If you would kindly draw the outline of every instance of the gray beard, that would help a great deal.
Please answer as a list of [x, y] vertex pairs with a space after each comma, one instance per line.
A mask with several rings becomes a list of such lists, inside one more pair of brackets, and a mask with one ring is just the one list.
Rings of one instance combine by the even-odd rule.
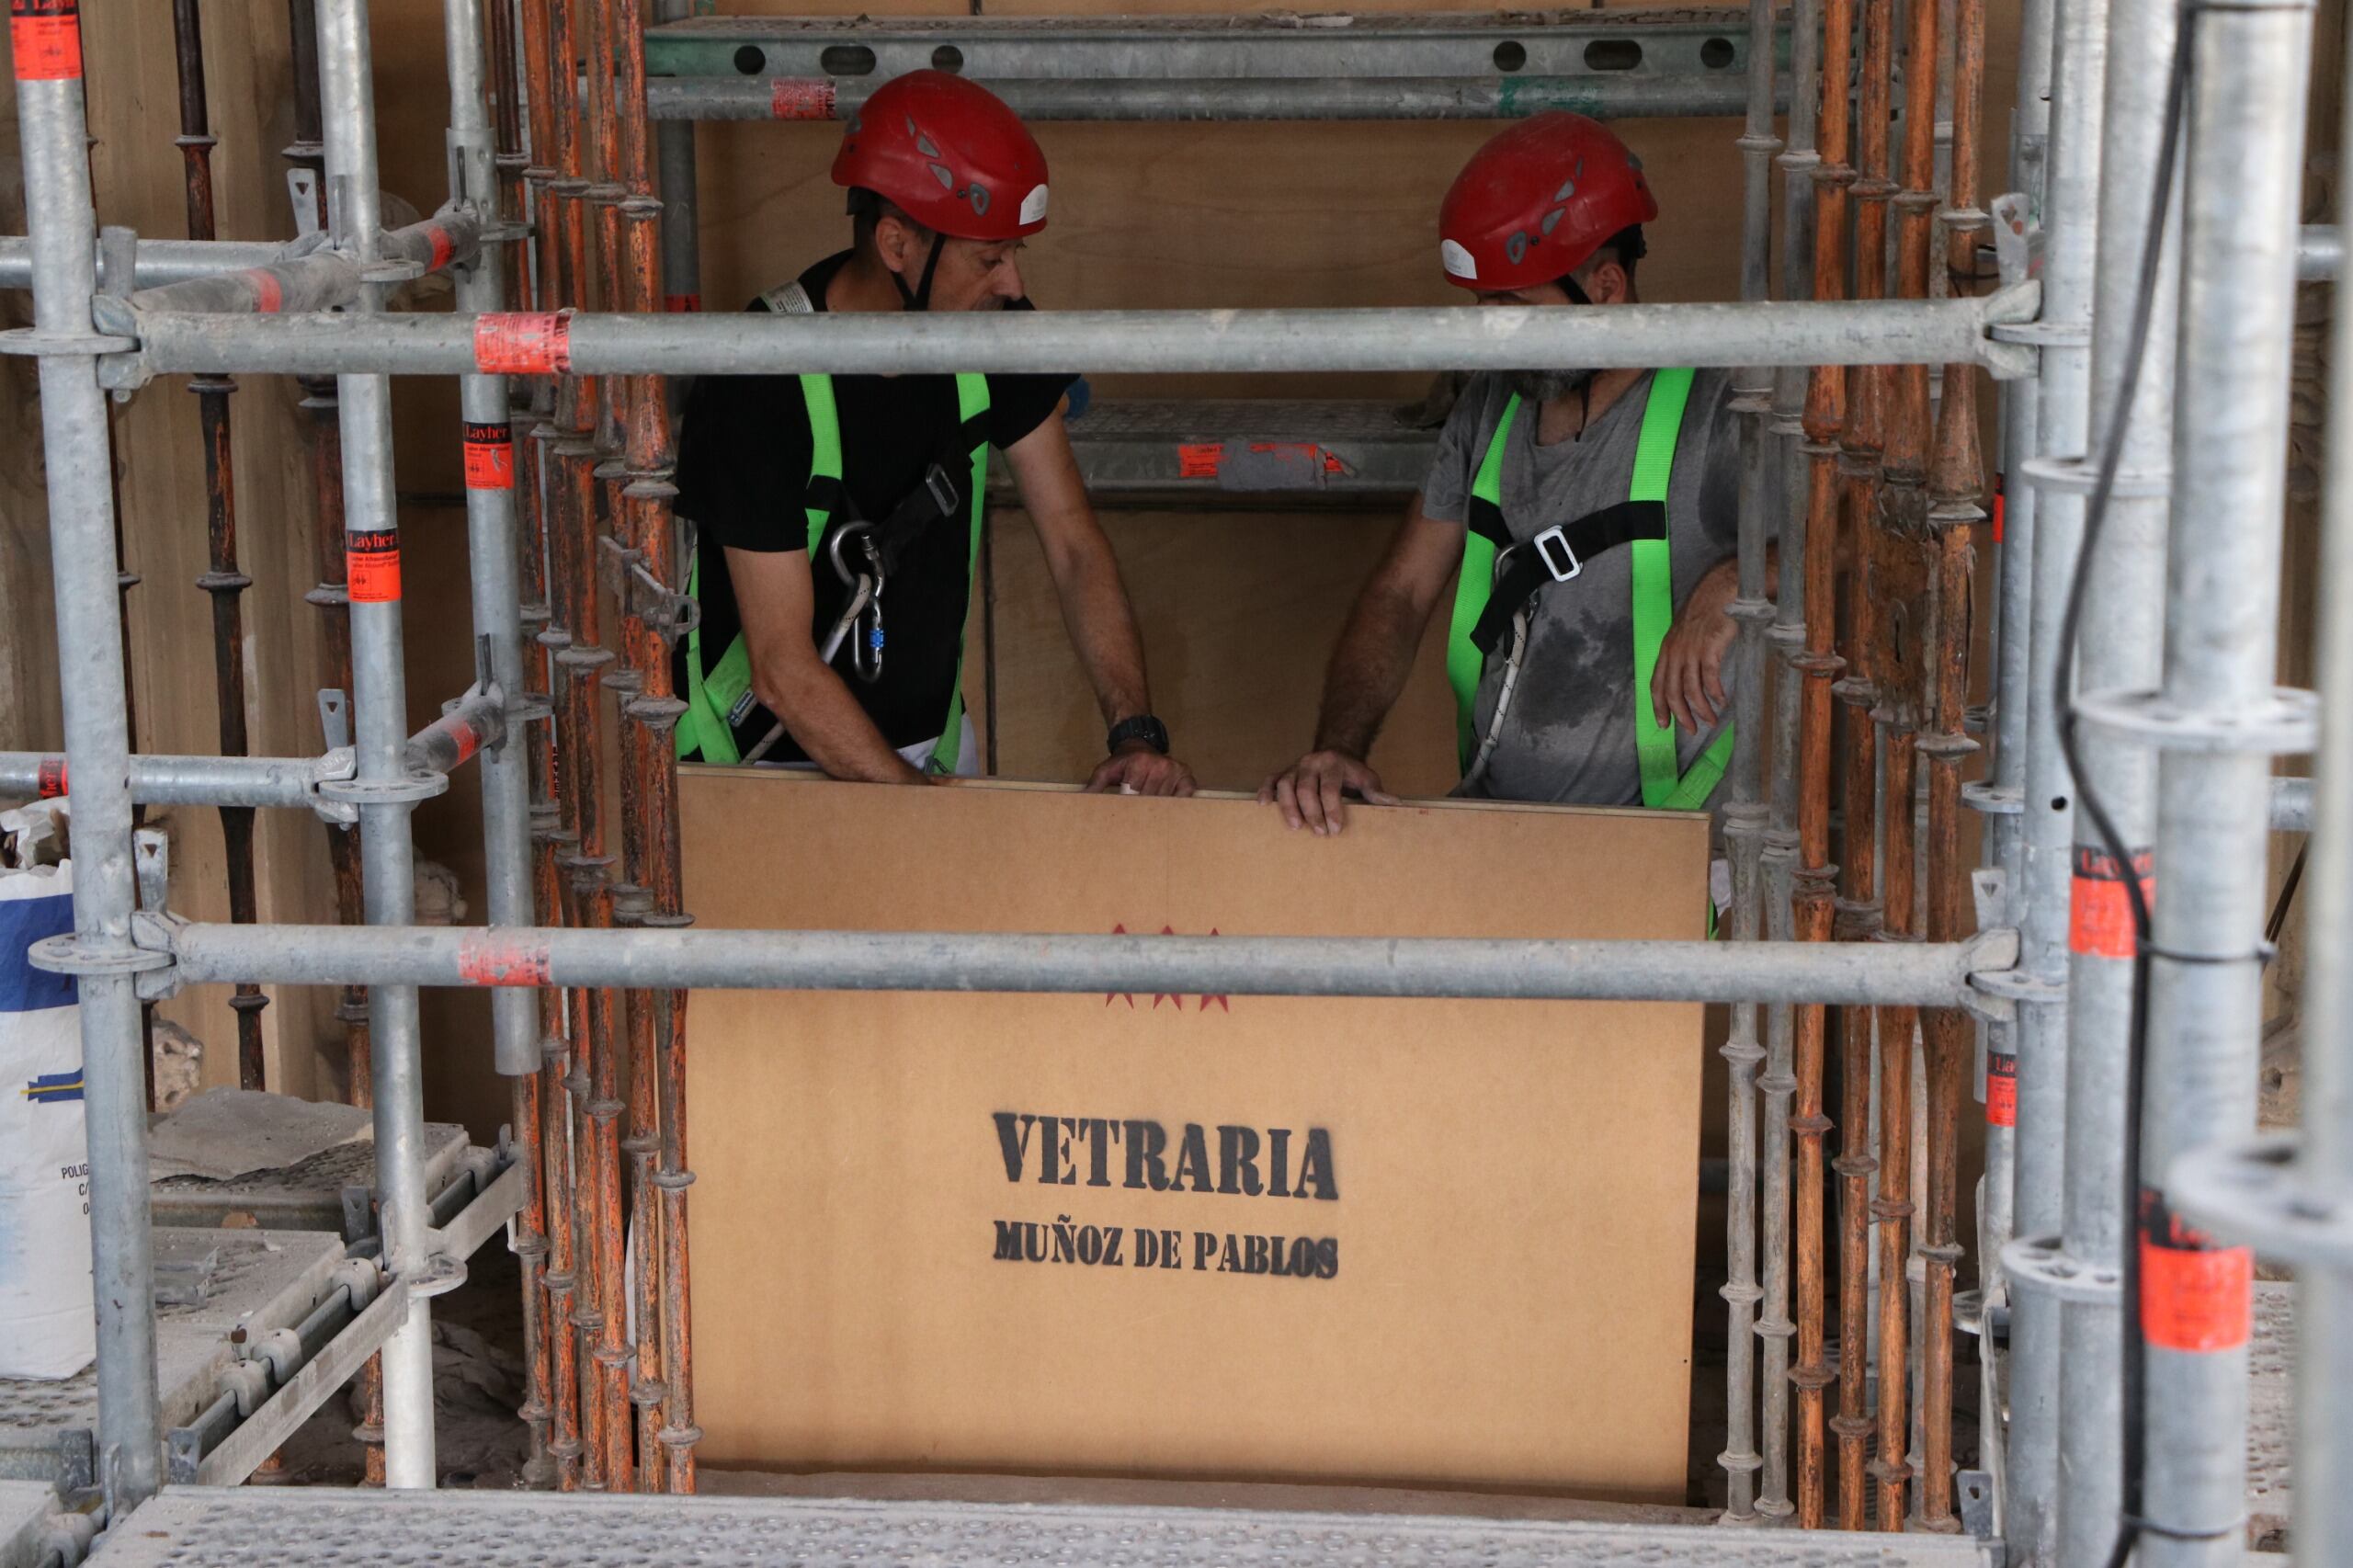
[[1521, 370], [1504, 372], [1503, 382], [1510, 392], [1528, 402], [1543, 403], [1576, 391], [1589, 383], [1597, 372], [1591, 369], [1577, 370]]

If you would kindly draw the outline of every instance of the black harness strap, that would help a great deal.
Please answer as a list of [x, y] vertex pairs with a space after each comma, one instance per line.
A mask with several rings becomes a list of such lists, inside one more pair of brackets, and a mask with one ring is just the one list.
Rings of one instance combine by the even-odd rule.
[[[1662, 502], [1626, 500], [1507, 548], [1498, 558], [1493, 590], [1470, 637], [1483, 654], [1493, 654], [1509, 630], [1515, 614], [1545, 586], [1574, 578], [1588, 562], [1633, 541], [1666, 538], [1666, 509]], [[1479, 513], [1495, 509], [1474, 500], [1471, 526], [1489, 538]]]

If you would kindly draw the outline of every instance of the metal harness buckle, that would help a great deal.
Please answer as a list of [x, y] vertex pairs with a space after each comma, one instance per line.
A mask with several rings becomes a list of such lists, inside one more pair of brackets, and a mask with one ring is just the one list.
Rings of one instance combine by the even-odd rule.
[[1566, 583], [1582, 573], [1583, 564], [1567, 540], [1563, 527], [1555, 526], [1540, 533], [1529, 541], [1538, 558], [1557, 583]]

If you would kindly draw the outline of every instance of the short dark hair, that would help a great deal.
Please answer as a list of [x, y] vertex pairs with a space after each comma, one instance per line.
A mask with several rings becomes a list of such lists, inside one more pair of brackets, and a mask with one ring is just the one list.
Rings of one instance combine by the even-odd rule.
[[854, 245], [858, 251], [870, 253], [873, 248], [876, 230], [881, 220], [887, 215], [926, 237], [930, 232], [894, 203], [870, 188], [853, 187], [848, 193], [847, 210], [852, 219]]

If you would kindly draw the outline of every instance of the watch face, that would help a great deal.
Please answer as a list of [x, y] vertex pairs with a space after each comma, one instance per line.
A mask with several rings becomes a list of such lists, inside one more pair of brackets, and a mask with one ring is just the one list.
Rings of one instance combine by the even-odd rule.
[[1141, 715], [1124, 720], [1113, 727], [1108, 738], [1107, 750], [1115, 750], [1131, 740], [1142, 740], [1165, 756], [1169, 752], [1169, 741], [1165, 727], [1155, 716]]

